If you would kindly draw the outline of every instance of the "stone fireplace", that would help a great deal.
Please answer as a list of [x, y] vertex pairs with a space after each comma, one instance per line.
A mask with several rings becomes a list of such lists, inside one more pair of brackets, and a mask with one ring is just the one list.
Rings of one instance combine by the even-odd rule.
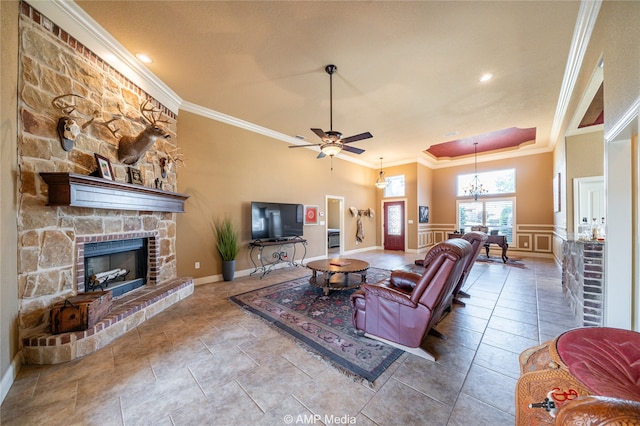
[[[95, 351], [193, 292], [193, 280], [188, 277], [178, 277], [176, 267], [176, 217], [187, 196], [175, 193], [177, 186], [176, 167], [164, 175], [159, 162], [177, 149], [176, 115], [27, 3], [21, 3], [19, 25], [20, 39], [18, 159], [18, 240], [19, 254], [18, 277], [19, 309], [18, 330], [25, 363], [45, 364], [69, 361]], [[89, 330], [51, 335], [50, 317], [53, 305], [82, 292], [101, 290], [101, 286], [116, 293], [110, 313]], [[131, 183], [129, 166], [119, 163], [117, 152], [119, 138], [124, 135], [135, 135], [144, 129], [139, 110], [144, 101], [150, 102], [161, 117], [165, 128], [172, 138], [158, 140], [134, 166], [142, 179], [142, 185]], [[104, 122], [124, 112], [128, 119], [117, 121], [118, 134], [101, 125], [86, 125], [77, 137], [72, 148], [67, 151], [58, 135], [57, 124], [63, 113], [52, 104], [54, 97], [71, 94], [79, 113], [94, 117], [89, 122]], [[111, 161], [113, 180], [89, 176], [97, 169], [96, 154]], [[125, 270], [109, 282], [100, 282], [101, 274]], [[123, 259], [123, 252], [133, 252], [133, 261]]]

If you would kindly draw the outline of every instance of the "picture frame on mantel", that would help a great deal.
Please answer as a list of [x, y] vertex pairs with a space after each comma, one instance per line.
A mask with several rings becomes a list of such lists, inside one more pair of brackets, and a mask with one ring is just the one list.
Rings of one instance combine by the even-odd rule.
[[129, 167], [128, 169], [129, 173], [130, 181], [133, 184], [140, 185], [144, 185], [144, 184], [140, 170], [134, 167]]
[[97, 172], [99, 177], [110, 180], [114, 180], [114, 176], [110, 161], [105, 157], [99, 154], [95, 153], [95, 156], [98, 168]]

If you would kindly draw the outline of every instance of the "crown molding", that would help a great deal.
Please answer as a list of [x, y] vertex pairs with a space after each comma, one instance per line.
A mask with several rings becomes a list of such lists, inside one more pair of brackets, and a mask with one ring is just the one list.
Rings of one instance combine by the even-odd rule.
[[638, 132], [638, 124], [637, 120], [640, 113], [640, 96], [632, 104], [618, 121], [608, 130], [604, 136], [605, 142], [612, 142], [618, 139], [625, 138], [630, 138]]
[[30, 5], [69, 34], [127, 78], [170, 110], [177, 114], [182, 100], [177, 94], [150, 71], [131, 53], [80, 7], [75, 2], [58, 0], [39, 1], [27, 0]]
[[564, 119], [567, 113], [569, 103], [575, 87], [594, 26], [595, 26], [602, 0], [582, 0], [580, 6], [578, 15], [563, 79], [560, 93], [549, 140], [552, 148], [558, 140]]

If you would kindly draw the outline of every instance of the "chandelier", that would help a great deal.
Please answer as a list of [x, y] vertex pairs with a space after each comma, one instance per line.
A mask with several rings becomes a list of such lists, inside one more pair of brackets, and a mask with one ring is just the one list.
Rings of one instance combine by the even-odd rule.
[[479, 195], [487, 194], [488, 190], [479, 182], [477, 171], [477, 141], [474, 145], [474, 158], [475, 172], [474, 177], [470, 183], [463, 189], [465, 195], [473, 196], [475, 202], [477, 200]]
[[386, 187], [389, 183], [389, 180], [384, 178], [384, 172], [382, 169], [382, 157], [380, 157], [380, 161], [381, 165], [380, 167], [379, 176], [375, 183], [375, 187], [382, 189]]

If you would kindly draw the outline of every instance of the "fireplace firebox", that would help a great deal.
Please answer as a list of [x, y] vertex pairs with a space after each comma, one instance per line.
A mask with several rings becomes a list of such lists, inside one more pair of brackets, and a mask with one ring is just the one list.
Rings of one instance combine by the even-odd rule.
[[84, 244], [84, 286], [86, 292], [111, 290], [114, 298], [136, 289], [146, 284], [147, 279], [148, 245], [147, 238], [138, 238], [113, 241], [104, 241]]

